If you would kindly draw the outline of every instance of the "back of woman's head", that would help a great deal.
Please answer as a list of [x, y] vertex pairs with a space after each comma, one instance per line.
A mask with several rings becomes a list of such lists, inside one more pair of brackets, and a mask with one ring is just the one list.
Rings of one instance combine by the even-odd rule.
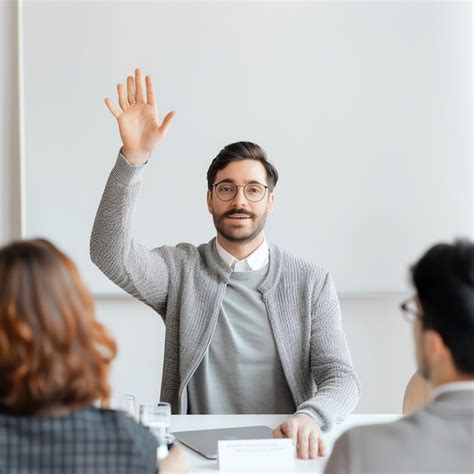
[[102, 325], [95, 320], [93, 302], [91, 295], [81, 279], [74, 263], [51, 243], [45, 240], [17, 241], [0, 249], [0, 405], [3, 411], [16, 414], [32, 415], [53, 413], [57, 410], [72, 409], [88, 405], [98, 399], [108, 398], [110, 391], [108, 380], [109, 365], [116, 353], [115, 343]]

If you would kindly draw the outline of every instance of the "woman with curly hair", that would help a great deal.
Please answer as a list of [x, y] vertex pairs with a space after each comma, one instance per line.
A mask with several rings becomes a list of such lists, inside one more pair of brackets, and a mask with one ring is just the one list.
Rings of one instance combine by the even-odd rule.
[[[108, 399], [110, 394], [108, 378], [110, 364], [117, 352], [116, 345], [104, 326], [95, 319], [93, 301], [73, 262], [50, 242], [40, 239], [15, 242], [0, 249], [0, 472], [57, 473], [157, 473], [157, 441], [150, 431], [121, 412], [93, 407], [95, 401]], [[179, 470], [184, 467], [183, 453], [173, 449], [162, 468]]]

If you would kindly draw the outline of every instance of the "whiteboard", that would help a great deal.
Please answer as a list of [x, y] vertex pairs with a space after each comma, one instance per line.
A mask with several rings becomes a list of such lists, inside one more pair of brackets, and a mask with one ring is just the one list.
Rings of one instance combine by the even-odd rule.
[[341, 294], [401, 292], [407, 290], [407, 268], [432, 242], [472, 235], [473, 222], [472, 141], [471, 5], [467, 3], [427, 3], [211, 2], [25, 2], [23, 19], [25, 126], [26, 235], [51, 238], [77, 261], [80, 271], [95, 294], [115, 295], [122, 292], [95, 268], [88, 257], [89, 238], [97, 206], [120, 145], [117, 125], [103, 103], [104, 96], [115, 97], [115, 85], [139, 66], [155, 80], [160, 118], [170, 110], [178, 111], [168, 135], [152, 156], [139, 200], [135, 223], [135, 238], [150, 247], [187, 241], [196, 245], [209, 240], [216, 234], [205, 204], [207, 166], [222, 147], [231, 142], [249, 140], [261, 144], [280, 173], [273, 212], [266, 229], [267, 240], [330, 271]]

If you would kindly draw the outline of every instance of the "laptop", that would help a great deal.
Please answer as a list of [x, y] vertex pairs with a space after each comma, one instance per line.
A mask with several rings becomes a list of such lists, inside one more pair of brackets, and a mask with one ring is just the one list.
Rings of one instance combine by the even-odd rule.
[[218, 440], [239, 440], [262, 439], [273, 439], [273, 431], [270, 427], [264, 426], [248, 426], [246, 427], [240, 427], [204, 430], [184, 431], [172, 433], [179, 442], [206, 458], [212, 460], [216, 460], [218, 456]]

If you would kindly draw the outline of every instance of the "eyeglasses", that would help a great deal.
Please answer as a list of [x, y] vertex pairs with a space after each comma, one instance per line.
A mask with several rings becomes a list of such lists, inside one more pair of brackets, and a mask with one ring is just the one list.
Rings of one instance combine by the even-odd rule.
[[400, 309], [405, 320], [411, 323], [418, 319], [421, 319], [422, 315], [418, 308], [415, 301], [415, 297], [412, 296], [400, 304]]
[[260, 202], [265, 196], [268, 188], [269, 187], [259, 183], [250, 183], [246, 185], [238, 185], [227, 181], [223, 181], [215, 184], [212, 186], [215, 188], [216, 194], [219, 199], [223, 201], [229, 201], [235, 198], [237, 194], [239, 187], [242, 187], [245, 198], [249, 201], [254, 202]]

